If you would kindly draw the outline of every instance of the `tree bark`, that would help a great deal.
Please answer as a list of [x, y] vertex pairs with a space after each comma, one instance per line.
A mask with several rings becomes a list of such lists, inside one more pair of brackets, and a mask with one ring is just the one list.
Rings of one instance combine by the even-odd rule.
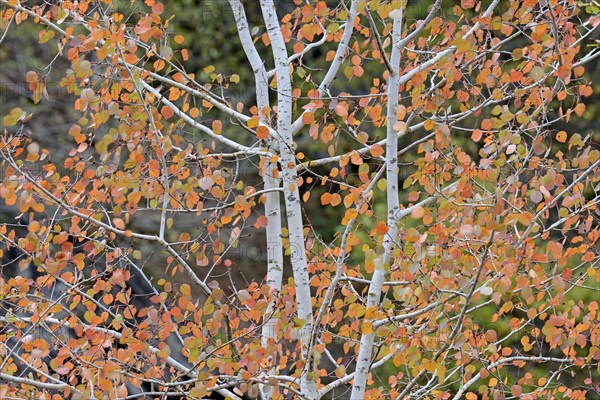
[[300, 380], [301, 392], [311, 399], [316, 397], [316, 382], [311, 377], [312, 366], [310, 364], [312, 358], [308, 346], [313, 325], [312, 302], [309, 281], [308, 266], [305, 251], [305, 241], [301, 211], [301, 201], [297, 184], [297, 166], [293, 148], [292, 125], [292, 90], [286, 46], [280, 27], [273, 0], [262, 0], [260, 4], [270, 40], [275, 64], [277, 83], [277, 130], [282, 172], [281, 170], [286, 208], [286, 218], [288, 227], [292, 267], [296, 292], [298, 315], [304, 325], [300, 329], [300, 355], [305, 364]]

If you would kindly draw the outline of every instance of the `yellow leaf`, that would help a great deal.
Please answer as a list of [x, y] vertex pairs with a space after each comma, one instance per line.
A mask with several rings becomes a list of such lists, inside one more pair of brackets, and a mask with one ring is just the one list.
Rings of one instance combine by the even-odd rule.
[[371, 322], [369, 321], [364, 321], [361, 328], [361, 333], [367, 335], [373, 332], [373, 326]]
[[342, 222], [343, 225], [346, 225], [352, 220], [358, 216], [358, 212], [356, 209], [352, 208], [347, 210], [343, 219]]
[[342, 366], [337, 367], [335, 371], [336, 377], [341, 378], [346, 375], [346, 370], [345, 366], [341, 365]]
[[425, 120], [424, 127], [427, 131], [431, 131], [434, 127], [435, 126], [435, 122], [432, 120], [430, 119], [426, 121]]
[[259, 118], [257, 117], [253, 117], [249, 119], [247, 123], [248, 128], [253, 129], [258, 126], [259, 122]]
[[191, 289], [189, 285], [184, 283], [183, 285], [182, 283], [180, 290], [182, 294], [188, 297], [189, 297], [191, 293]]
[[369, 307], [366, 312], [364, 317], [367, 319], [374, 319], [377, 315], [377, 309], [374, 307]]

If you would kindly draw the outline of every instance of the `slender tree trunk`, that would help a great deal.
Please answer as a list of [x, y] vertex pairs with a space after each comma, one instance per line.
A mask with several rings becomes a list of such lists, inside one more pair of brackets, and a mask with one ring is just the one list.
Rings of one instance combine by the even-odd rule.
[[[257, 106], [259, 110], [259, 116], [261, 123], [269, 125], [265, 113], [270, 111], [268, 76], [264, 63], [252, 41], [247, 19], [243, 6], [239, 0], [229, 0], [234, 16], [241, 43], [254, 73]], [[278, 191], [271, 191], [266, 194], [265, 213], [268, 219], [266, 230], [267, 254], [267, 272], [266, 283], [277, 292], [281, 290], [283, 274], [282, 228], [281, 219], [280, 196]], [[262, 346], [267, 349], [277, 342], [277, 333], [276, 318], [274, 318], [274, 303], [272, 300], [268, 305], [263, 322], [261, 340]], [[264, 190], [278, 189], [282, 183], [276, 165], [267, 156], [264, 160], [264, 167], [262, 174]], [[272, 398], [273, 388], [267, 385], [260, 385], [261, 395], [264, 399]], [[277, 150], [277, 142], [269, 137], [268, 141], [269, 151]], [[276, 353], [269, 354], [274, 366]], [[275, 374], [276, 370], [272, 368], [268, 374]]]
[[[392, 261], [392, 251], [398, 236], [398, 211], [399, 207], [398, 170], [397, 156], [398, 150], [398, 133], [393, 129], [397, 121], [397, 113], [399, 98], [399, 78], [398, 74], [401, 50], [399, 43], [401, 38], [402, 16], [394, 21], [392, 35], [394, 44], [390, 61], [392, 69], [389, 73], [388, 86], [387, 127], [386, 158], [387, 204], [387, 225], [389, 229], [383, 243], [384, 250], [382, 259], [377, 260], [371, 283], [368, 290], [367, 309], [379, 306], [381, 293], [386, 271]], [[375, 331], [362, 335], [360, 345], [355, 376], [350, 399], [363, 399], [366, 387], [373, 354]]]
[[[304, 324], [300, 330], [300, 355], [306, 363], [310, 363], [312, 358], [308, 346], [313, 325], [312, 302], [310, 290], [308, 268], [305, 247], [299, 190], [297, 184], [297, 167], [293, 147], [292, 126], [292, 91], [287, 52], [284, 39], [281, 32], [273, 0], [262, 0], [260, 4], [270, 40], [274, 59], [277, 80], [278, 106], [277, 129], [281, 163], [282, 169], [281, 173], [285, 198], [286, 214], [291, 250], [291, 262], [293, 271], [298, 309], [298, 315]], [[302, 393], [309, 398], [316, 398], [316, 382], [311, 377], [312, 366], [307, 364], [303, 371], [300, 382]]]

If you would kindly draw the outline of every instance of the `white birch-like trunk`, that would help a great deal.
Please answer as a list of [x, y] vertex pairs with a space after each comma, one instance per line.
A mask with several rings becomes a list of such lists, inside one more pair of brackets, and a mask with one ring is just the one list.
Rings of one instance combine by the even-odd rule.
[[[397, 156], [398, 150], [398, 136], [394, 129], [397, 119], [397, 111], [399, 99], [399, 70], [401, 49], [398, 44], [401, 38], [402, 16], [394, 20], [392, 33], [394, 45], [390, 61], [393, 70], [389, 71], [388, 88], [386, 159], [387, 201], [387, 223], [389, 230], [383, 242], [384, 251], [382, 259], [377, 260], [368, 292], [366, 308], [378, 307], [386, 270], [392, 259], [392, 251], [398, 235], [398, 220], [397, 216], [399, 207], [398, 170]], [[362, 335], [358, 354], [357, 363], [351, 395], [351, 399], [359, 400], [364, 398], [370, 367], [372, 362], [375, 334], [375, 330], [372, 332]]]
[[[280, 27], [273, 0], [262, 0], [260, 3], [268, 34], [274, 59], [277, 79], [277, 115], [277, 130], [280, 154], [281, 174], [283, 185], [286, 209], [286, 215], [291, 251], [291, 261], [294, 279], [298, 309], [298, 316], [305, 323], [300, 330], [300, 355], [306, 364], [311, 362], [311, 349], [307, 349], [313, 324], [312, 301], [310, 290], [308, 268], [305, 250], [305, 242], [301, 210], [301, 201], [297, 184], [297, 166], [293, 149], [292, 124], [292, 90], [286, 46]], [[304, 395], [311, 399], [316, 397], [316, 382], [311, 377], [312, 365], [307, 365], [300, 379], [301, 390]]]
[[[281, 213], [279, 192], [274, 190], [266, 193], [265, 214], [268, 219], [266, 230], [267, 254], [267, 272], [266, 283], [277, 292], [281, 291], [283, 275], [283, 258]], [[239, 0], [229, 0], [235, 19], [241, 43], [254, 73], [257, 106], [259, 110], [259, 116], [261, 123], [268, 124], [268, 121], [264, 114], [270, 107], [269, 98], [268, 75], [261, 57], [253, 43], [249, 28], [247, 18], [243, 6]], [[263, 321], [261, 337], [261, 345], [268, 350], [270, 342], [277, 342], [277, 321], [274, 315], [274, 304], [272, 300], [268, 305]], [[280, 188], [281, 181], [275, 165], [267, 157], [262, 176], [265, 191]], [[274, 389], [268, 385], [260, 385], [261, 396], [265, 399], [270, 399]], [[268, 142], [270, 152], [277, 148], [276, 143], [269, 137]], [[272, 375], [277, 372], [273, 367], [268, 373]], [[276, 354], [270, 354], [274, 365]]]
[[[266, 194], [265, 213], [268, 218], [268, 223], [266, 229], [267, 253], [267, 275], [266, 282], [270, 287], [278, 292], [281, 291], [283, 272], [282, 226], [281, 221], [280, 199], [278, 191], [273, 191]], [[270, 342], [277, 343], [277, 318], [274, 314], [274, 301], [272, 300], [268, 305], [263, 318], [263, 322], [261, 338], [261, 343], [265, 350], [269, 348]], [[264, 189], [273, 189], [280, 187], [281, 179], [273, 172], [276, 168], [276, 164], [271, 164], [268, 159], [265, 164], [265, 170], [263, 174]], [[272, 397], [273, 387], [266, 385], [261, 385], [260, 390], [264, 399], [269, 399]], [[272, 365], [276, 366], [276, 351], [270, 354]], [[271, 375], [276, 374], [276, 370], [274, 366], [268, 373]]]

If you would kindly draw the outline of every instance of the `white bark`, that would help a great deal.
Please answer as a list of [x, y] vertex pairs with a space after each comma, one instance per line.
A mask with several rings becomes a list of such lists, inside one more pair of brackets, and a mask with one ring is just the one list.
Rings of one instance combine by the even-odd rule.
[[310, 288], [301, 210], [301, 201], [297, 184], [297, 167], [293, 147], [292, 128], [292, 93], [291, 78], [289, 72], [288, 57], [285, 42], [279, 26], [279, 22], [273, 0], [264, 0], [260, 3], [268, 34], [274, 59], [277, 79], [277, 102], [278, 106], [277, 127], [285, 202], [291, 252], [291, 261], [294, 278], [298, 311], [298, 316], [305, 323], [300, 330], [300, 354], [307, 365], [302, 374], [300, 381], [301, 390], [304, 395], [310, 398], [316, 398], [316, 382], [309, 376], [312, 370], [310, 349], [308, 347], [313, 324], [312, 303]]
[[69, 388], [76, 393], [82, 393], [70, 385], [63, 383], [58, 383], [40, 382], [36, 380], [31, 379], [22, 377], [9, 375], [4, 373], [0, 372], [0, 378], [6, 382], [11, 382], [15, 384], [23, 384], [30, 385], [36, 387], [40, 389], [51, 390], [63, 390]]
[[[398, 168], [397, 158], [398, 148], [398, 135], [394, 129], [397, 119], [397, 111], [399, 100], [399, 79], [398, 75], [401, 49], [399, 45], [401, 36], [402, 16], [394, 20], [392, 33], [394, 45], [392, 51], [390, 62], [393, 71], [389, 71], [388, 88], [387, 123], [386, 162], [387, 197], [387, 223], [389, 230], [384, 239], [383, 245], [384, 249], [383, 258], [375, 264], [375, 270], [368, 291], [366, 309], [379, 306], [382, 289], [386, 270], [389, 266], [392, 259], [392, 251], [398, 235], [398, 221], [397, 214], [399, 209]], [[375, 329], [371, 333], [362, 334], [351, 396], [352, 399], [360, 399], [364, 398], [368, 375], [372, 361], [375, 335]], [[403, 11], [402, 5], [400, 9], [401, 15]]]
[[[282, 228], [279, 191], [266, 194], [265, 213], [268, 219], [268, 223], [266, 229], [267, 253], [267, 272], [266, 283], [277, 293], [281, 291], [283, 274]], [[271, 341], [277, 343], [277, 318], [274, 314], [274, 300], [270, 300], [263, 319], [263, 323], [261, 341], [263, 348], [268, 349]], [[263, 175], [264, 189], [278, 188], [282, 180], [273, 173], [273, 169], [276, 168], [276, 164], [271, 164], [267, 159]], [[271, 386], [261, 385], [261, 393], [265, 399], [271, 398], [273, 390]], [[273, 365], [276, 365], [275, 358], [277, 354], [270, 354]], [[267, 372], [271, 375], [277, 373], [274, 367]]]
[[[267, 254], [267, 272], [266, 283], [277, 292], [281, 291], [283, 271], [282, 227], [281, 220], [280, 197], [278, 191], [274, 190], [280, 187], [281, 180], [274, 169], [277, 165], [270, 162], [270, 157], [266, 157], [264, 170], [262, 176], [265, 190], [271, 190], [266, 194], [265, 213], [268, 219], [266, 230]], [[254, 74], [257, 105], [261, 122], [268, 125], [267, 119], [264, 114], [270, 105], [269, 100], [268, 74], [265, 68], [264, 63], [252, 41], [245, 12], [243, 6], [239, 0], [230, 0], [241, 43], [245, 53], [250, 63]], [[263, 347], [268, 348], [270, 341], [277, 342], [277, 321], [274, 315], [274, 303], [272, 300], [268, 305], [263, 321], [261, 341]], [[272, 397], [273, 388], [267, 385], [260, 385], [262, 398], [267, 399]], [[269, 148], [275, 147], [275, 140], [269, 139]], [[277, 372], [273, 367], [267, 374], [272, 375]], [[274, 362], [276, 354], [269, 354]]]

